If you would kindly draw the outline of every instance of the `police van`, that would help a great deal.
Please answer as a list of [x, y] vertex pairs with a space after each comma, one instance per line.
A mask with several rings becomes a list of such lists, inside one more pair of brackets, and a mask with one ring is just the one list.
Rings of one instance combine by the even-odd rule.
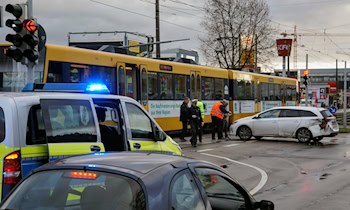
[[32, 84], [23, 89], [27, 92], [15, 93], [0, 92], [0, 167], [2, 171], [0, 180], [1, 184], [1, 194], [2, 199], [18, 182], [22, 178], [33, 169], [52, 160], [68, 156], [94, 152], [98, 155], [103, 155], [103, 151], [123, 151], [127, 150], [154, 151], [183, 155], [181, 149], [176, 142], [166, 135], [148, 113], [140, 106], [138, 102], [128, 97], [104, 94], [90, 94], [58, 92], [62, 89], [69, 92], [76, 92], [82, 89], [92, 92], [106, 90], [104, 86], [98, 85], [73, 84], [67, 85], [54, 84], [36, 85]]

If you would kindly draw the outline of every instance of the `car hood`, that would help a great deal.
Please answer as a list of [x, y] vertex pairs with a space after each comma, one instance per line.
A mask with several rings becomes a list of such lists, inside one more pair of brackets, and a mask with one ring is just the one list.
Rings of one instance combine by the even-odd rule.
[[240, 122], [252, 119], [256, 116], [254, 115], [252, 116], [245, 117], [237, 120], [236, 121], [236, 122]]

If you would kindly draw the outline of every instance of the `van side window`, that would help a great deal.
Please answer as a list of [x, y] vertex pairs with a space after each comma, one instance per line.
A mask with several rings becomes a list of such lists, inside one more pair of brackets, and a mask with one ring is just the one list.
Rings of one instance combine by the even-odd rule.
[[48, 142], [51, 143], [78, 142], [97, 142], [97, 137], [96, 124], [94, 119], [91, 105], [88, 100], [68, 100], [44, 99], [46, 100], [41, 100], [41, 104], [43, 112], [44, 120], [47, 133]]
[[46, 134], [43, 116], [42, 115], [42, 111], [40, 105], [36, 105], [32, 107], [31, 108], [29, 112], [27, 126], [26, 139], [26, 143], [27, 145], [44, 144], [46, 143]]
[[2, 108], [0, 108], [0, 142], [4, 140], [5, 138], [5, 120], [4, 113]]
[[135, 105], [130, 103], [126, 103], [126, 107], [130, 126], [132, 134], [132, 138], [146, 138], [151, 139], [153, 135], [153, 132], [150, 118], [138, 107]]

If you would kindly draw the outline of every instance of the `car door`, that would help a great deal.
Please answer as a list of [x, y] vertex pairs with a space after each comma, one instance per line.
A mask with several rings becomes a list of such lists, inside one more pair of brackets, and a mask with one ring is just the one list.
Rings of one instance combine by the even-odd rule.
[[199, 181], [199, 185], [202, 186], [211, 206], [212, 209], [229, 210], [237, 210], [252, 209], [254, 200], [242, 186], [224, 173], [212, 167], [204, 166], [190, 166], [191, 169], [197, 177], [197, 181]]
[[148, 151], [162, 151], [160, 139], [156, 139], [155, 132], [156, 126], [152, 119], [146, 113], [142, 107], [138, 104], [130, 101], [122, 101], [123, 111], [126, 122], [126, 129], [127, 137], [131, 151], [137, 150]]
[[98, 133], [98, 125], [93, 108], [92, 100], [88, 99], [63, 99], [52, 98], [48, 99], [41, 99], [40, 103], [45, 126], [49, 155], [51, 160], [67, 156], [91, 153], [92, 152], [97, 152], [104, 151], [104, 147], [100, 140], [100, 136]]
[[277, 136], [278, 134], [278, 125], [279, 115], [281, 110], [279, 109], [274, 109], [262, 113], [253, 119], [253, 127], [252, 131], [254, 136]]
[[296, 130], [299, 126], [301, 122], [300, 112], [299, 110], [289, 109], [282, 109], [278, 120], [279, 136], [284, 137], [292, 137]]

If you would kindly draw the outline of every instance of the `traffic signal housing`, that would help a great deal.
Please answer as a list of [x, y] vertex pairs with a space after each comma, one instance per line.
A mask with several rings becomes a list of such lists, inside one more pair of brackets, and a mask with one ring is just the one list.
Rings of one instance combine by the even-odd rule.
[[28, 19], [24, 16], [25, 6], [24, 4], [6, 4], [5, 11], [12, 14], [16, 19], [10, 19], [6, 20], [6, 26], [13, 29], [17, 34], [7, 34], [5, 40], [14, 44], [6, 51], [6, 55], [12, 58], [17, 62], [26, 62], [22, 58], [27, 58], [29, 62], [35, 63], [38, 59], [38, 46], [39, 42], [38, 35], [38, 26], [37, 22], [33, 19]]
[[309, 71], [308, 70], [304, 70], [303, 83], [305, 86], [309, 86], [308, 85]]

